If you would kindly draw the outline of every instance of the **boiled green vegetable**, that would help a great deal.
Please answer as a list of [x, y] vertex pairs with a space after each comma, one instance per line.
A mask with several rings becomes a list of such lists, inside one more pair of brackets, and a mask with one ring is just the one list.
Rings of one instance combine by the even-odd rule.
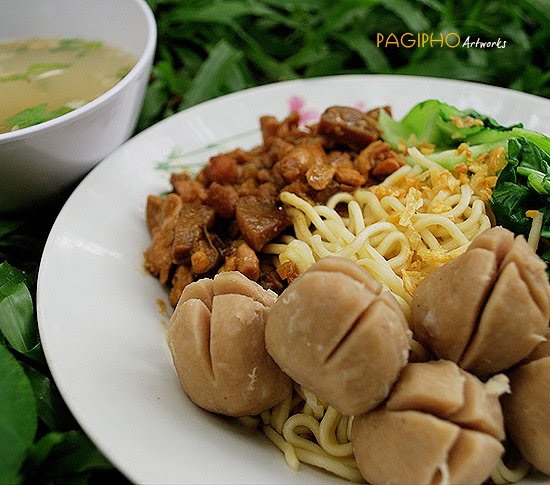
[[[432, 144], [436, 150], [432, 153], [424, 156], [450, 170], [467, 160], [465, 152], [456, 150], [461, 143], [468, 144], [469, 156], [475, 158], [500, 146], [505, 148], [507, 163], [500, 173], [490, 201], [490, 205], [495, 216], [497, 224], [504, 226], [517, 234], [529, 235], [533, 219], [528, 211], [537, 211], [543, 214], [543, 227], [538, 251], [542, 258], [550, 264], [550, 251], [548, 245], [550, 234], [550, 138], [543, 134], [525, 128], [520, 124], [503, 126], [493, 119], [471, 109], [462, 110], [437, 100], [428, 100], [414, 106], [400, 121], [396, 121], [383, 110], [380, 110], [380, 124], [383, 130], [382, 138], [392, 145], [394, 149], [426, 143]], [[414, 163], [413, 159], [406, 158], [408, 162]]]

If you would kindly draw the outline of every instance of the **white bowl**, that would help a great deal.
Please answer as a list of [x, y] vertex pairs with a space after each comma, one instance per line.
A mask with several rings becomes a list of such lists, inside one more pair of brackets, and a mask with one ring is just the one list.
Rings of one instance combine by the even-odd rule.
[[127, 75], [111, 89], [86, 105], [60, 117], [37, 125], [0, 135], [0, 214], [24, 210], [54, 198], [73, 186], [94, 166], [130, 137], [136, 125], [152, 65], [156, 44], [156, 21], [145, 0], [6, 0], [2, 0], [0, 20], [0, 42], [28, 38], [79, 38], [102, 41], [130, 52], [138, 58], [137, 63]]

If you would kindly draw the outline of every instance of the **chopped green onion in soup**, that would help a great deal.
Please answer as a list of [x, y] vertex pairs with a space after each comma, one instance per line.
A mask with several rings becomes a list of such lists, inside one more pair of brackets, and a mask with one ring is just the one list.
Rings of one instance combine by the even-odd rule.
[[104, 93], [118, 82], [132, 69], [136, 61], [135, 56], [120, 49], [95, 40], [73, 39], [27, 39], [0, 43], [0, 134], [35, 125], [65, 114], [91, 101]]

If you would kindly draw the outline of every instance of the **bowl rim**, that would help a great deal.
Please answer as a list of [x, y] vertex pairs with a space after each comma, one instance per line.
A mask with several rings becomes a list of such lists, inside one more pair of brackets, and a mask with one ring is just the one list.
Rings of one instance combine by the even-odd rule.
[[108, 90], [96, 98], [80, 107], [70, 112], [52, 119], [35, 125], [1, 134], [0, 132], [0, 144], [34, 135], [40, 132], [47, 131], [59, 125], [68, 123], [81, 116], [85, 116], [87, 112], [95, 111], [99, 107], [115, 96], [134, 80], [143, 71], [148, 69], [148, 65], [152, 61], [156, 49], [157, 37], [157, 26], [155, 17], [151, 9], [146, 0], [129, 0], [136, 5], [143, 15], [147, 28], [147, 36], [145, 46], [140, 56], [130, 71], [124, 77]]

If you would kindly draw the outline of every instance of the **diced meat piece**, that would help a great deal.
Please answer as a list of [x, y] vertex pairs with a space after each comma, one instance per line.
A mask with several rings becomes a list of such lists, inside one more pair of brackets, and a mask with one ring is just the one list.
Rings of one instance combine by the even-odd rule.
[[273, 291], [277, 294], [281, 294], [285, 287], [285, 285], [278, 273], [274, 265], [270, 256], [260, 254], [260, 277], [258, 283], [265, 289], [269, 289]]
[[366, 183], [366, 179], [358, 170], [345, 167], [338, 167], [335, 171], [334, 176], [335, 180], [336, 180], [342, 184], [349, 185], [355, 187], [360, 187]]
[[273, 139], [276, 137], [279, 126], [279, 122], [276, 117], [272, 116], [261, 116], [260, 119], [260, 124], [262, 133], [263, 143], [264, 145], [269, 146], [271, 145]]
[[238, 178], [238, 168], [236, 159], [226, 154], [222, 154], [212, 157], [209, 161], [208, 165], [202, 170], [208, 183], [217, 182], [221, 184], [233, 184], [237, 182]]
[[259, 260], [254, 250], [245, 242], [243, 242], [238, 247], [236, 253], [236, 269], [253, 281], [257, 281], [260, 275], [260, 269]]
[[295, 139], [299, 132], [298, 128], [300, 120], [300, 115], [296, 112], [292, 112], [279, 124], [276, 135], [281, 138], [285, 138], [289, 137]]
[[380, 110], [385, 110], [388, 115], [392, 116], [392, 113], [391, 106], [385, 106], [381, 107], [375, 108], [366, 112], [366, 115], [377, 120], [379, 119], [380, 114]]
[[175, 307], [183, 291], [186, 286], [194, 281], [193, 275], [190, 269], [185, 265], [179, 265], [176, 269], [172, 278], [171, 283], [171, 288], [169, 294], [169, 301], [172, 306]]
[[283, 209], [278, 207], [275, 201], [268, 199], [255, 196], [246, 196], [239, 199], [236, 209], [236, 220], [240, 231], [244, 239], [254, 250], [259, 251], [263, 248], [263, 246], [275, 237], [290, 224], [288, 217]]
[[218, 270], [218, 272], [235, 271], [237, 270], [236, 255], [232, 255], [226, 256], [225, 260], [223, 264]]
[[236, 190], [239, 197], [245, 196], [248, 195], [252, 195], [256, 192], [257, 186], [257, 184], [255, 180], [251, 178], [244, 180], [240, 185], [236, 186]]
[[279, 138], [286, 138], [295, 133], [298, 127], [300, 119], [299, 114], [295, 112], [291, 114], [280, 123], [274, 116], [264, 116], [260, 118], [260, 123], [264, 145], [269, 148], [273, 142], [275, 140]]
[[206, 273], [211, 271], [217, 267], [221, 261], [221, 257], [218, 250], [206, 239], [201, 239], [196, 241], [195, 241], [191, 258], [191, 266], [193, 274], [197, 275]]
[[255, 163], [256, 161], [256, 157], [250, 152], [248, 152], [240, 148], [238, 148], [234, 150], [228, 155], [230, 155], [236, 160], [238, 164], [242, 164]]
[[286, 280], [289, 284], [297, 278], [300, 274], [297, 266], [293, 262], [287, 261], [277, 268], [277, 272], [282, 279]]
[[159, 222], [157, 226], [153, 228], [151, 245], [147, 249], [144, 254], [146, 269], [152, 274], [158, 277], [161, 284], [167, 284], [171, 268], [173, 263], [172, 258], [172, 246], [175, 235], [175, 231], [183, 204], [180, 197], [176, 194], [169, 194], [163, 199], [159, 215]]
[[258, 182], [262, 183], [273, 182], [273, 177], [270, 171], [265, 168], [262, 168], [257, 171], [256, 178]]
[[312, 201], [309, 192], [309, 186], [304, 182], [300, 181], [296, 181], [281, 188], [281, 192], [286, 191], [294, 194], [308, 201]]
[[279, 160], [291, 151], [294, 147], [294, 145], [280, 138], [274, 138], [271, 143], [271, 144], [267, 153], [270, 161], [270, 163], [266, 165], [264, 161], [264, 166], [270, 167]]
[[213, 208], [197, 202], [195, 203], [186, 203], [182, 204], [181, 210], [175, 227], [172, 248], [172, 259], [175, 264], [179, 264], [183, 262], [188, 254], [193, 248], [194, 242], [203, 238], [203, 232], [205, 228], [210, 228], [214, 222], [215, 212]]
[[152, 234], [154, 228], [158, 226], [163, 200], [161, 197], [154, 195], [149, 195], [147, 199], [146, 210], [146, 221], [148, 229], [150, 234]]
[[379, 138], [381, 131], [376, 120], [372, 117], [355, 108], [335, 106], [327, 109], [321, 117], [318, 129], [320, 134], [324, 136], [329, 140], [337, 144], [343, 144], [355, 149], [361, 149]]
[[174, 192], [181, 196], [182, 202], [193, 202], [198, 200], [203, 201], [207, 198], [207, 192], [204, 186], [199, 182], [192, 179], [190, 175], [185, 172], [171, 174], [170, 181], [174, 189]]
[[383, 179], [392, 173], [404, 164], [404, 161], [393, 151], [388, 143], [381, 140], [376, 140], [361, 151], [355, 159], [355, 165], [362, 175], [367, 178], [371, 176], [379, 179]]
[[317, 190], [321, 190], [325, 189], [332, 180], [335, 173], [335, 168], [327, 163], [320, 164], [316, 164], [309, 168], [306, 174], [306, 179], [308, 183], [313, 189]]
[[206, 204], [214, 209], [219, 216], [228, 219], [234, 217], [236, 204], [239, 197], [233, 186], [226, 185], [222, 185], [217, 182], [213, 182], [208, 189], [208, 195], [205, 201]]
[[328, 162], [335, 166], [340, 166], [350, 168], [355, 168], [355, 167], [352, 161], [351, 156], [349, 152], [344, 152], [335, 150], [328, 153]]
[[266, 182], [259, 185], [253, 194], [259, 196], [263, 198], [267, 198], [275, 200], [279, 193], [278, 187], [274, 183]]
[[278, 162], [274, 166], [273, 170], [278, 173], [288, 182], [296, 181], [307, 172], [309, 168], [316, 164], [327, 164], [327, 158], [325, 152], [320, 144], [304, 143], [297, 146], [287, 154]]
[[396, 157], [394, 158], [388, 158], [376, 164], [371, 173], [374, 178], [381, 180], [385, 178], [394, 172], [401, 167], [404, 163], [400, 158]]
[[238, 271], [246, 276], [253, 281], [257, 281], [260, 275], [260, 265], [258, 256], [254, 250], [242, 239], [238, 239], [233, 241], [225, 253], [225, 262], [219, 270], [219, 272]]
[[253, 162], [255, 163], [248, 163], [240, 166], [241, 170], [239, 174], [239, 180], [247, 179], [251, 178], [256, 180], [258, 171], [260, 168], [258, 164], [259, 163]]

